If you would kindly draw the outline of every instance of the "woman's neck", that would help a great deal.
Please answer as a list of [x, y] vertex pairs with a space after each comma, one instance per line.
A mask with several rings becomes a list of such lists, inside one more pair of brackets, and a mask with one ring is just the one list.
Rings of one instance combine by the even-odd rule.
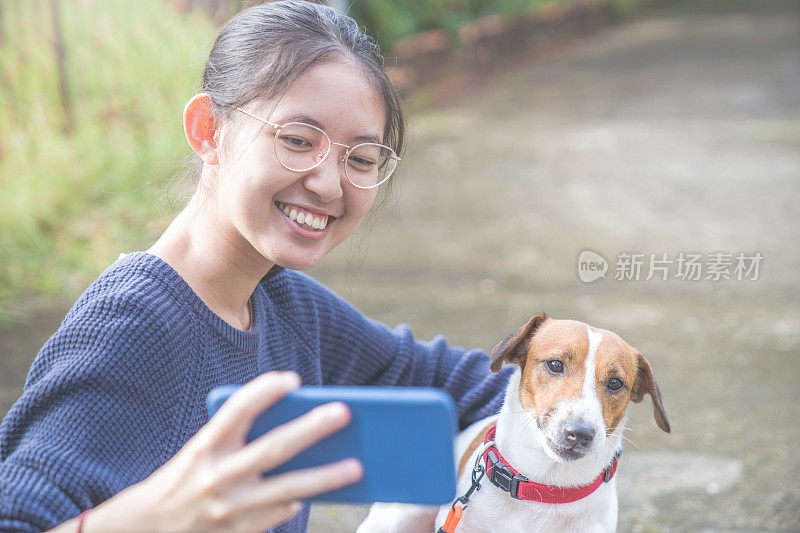
[[248, 301], [258, 283], [272, 266], [246, 242], [233, 238], [235, 232], [218, 224], [213, 202], [202, 203], [199, 193], [195, 193], [189, 203], [148, 251], [164, 260], [174, 268], [208, 307], [228, 323], [237, 329], [246, 330], [250, 328], [252, 319], [249, 309]]

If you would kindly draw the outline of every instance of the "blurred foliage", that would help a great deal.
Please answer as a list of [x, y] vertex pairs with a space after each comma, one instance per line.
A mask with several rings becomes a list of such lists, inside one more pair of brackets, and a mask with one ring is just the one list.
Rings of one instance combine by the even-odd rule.
[[[349, 4], [350, 14], [369, 30], [386, 52], [390, 50], [392, 45], [400, 39], [418, 32], [434, 29], [441, 29], [454, 39], [459, 29], [466, 23], [482, 16], [497, 14], [512, 17], [536, 13], [540, 8], [556, 5], [562, 6], [579, 3], [575, 0], [408, 0], [401, 2], [394, 0], [354, 0]], [[595, 3], [608, 4], [621, 12], [628, 11], [642, 0], [588, 0]]]
[[65, 133], [66, 118], [58, 87], [52, 3], [39, 0], [20, 2], [13, 0], [0, 4], [0, 198], [0, 305], [23, 293], [69, 293], [80, 289], [121, 252], [152, 242], [164, 227], [164, 185], [187, 154], [181, 126], [181, 111], [197, 80], [216, 28], [202, 12], [180, 14], [161, 0], [85, 0], [58, 3], [68, 92], [74, 125], [70, 134]]
[[[218, 22], [251, 3], [225, 0], [0, 0], [0, 228], [0, 318], [22, 294], [72, 294], [82, 289], [121, 252], [148, 247], [165, 228], [174, 213], [167, 185], [171, 178], [180, 173], [189, 151], [183, 136], [180, 113], [196, 87]], [[453, 36], [464, 23], [489, 13], [519, 14], [549, 4], [571, 4], [571, 0], [353, 0], [349, 12], [377, 38], [387, 52], [397, 39], [421, 31], [440, 27]], [[594, 0], [626, 7], [638, 0]]]

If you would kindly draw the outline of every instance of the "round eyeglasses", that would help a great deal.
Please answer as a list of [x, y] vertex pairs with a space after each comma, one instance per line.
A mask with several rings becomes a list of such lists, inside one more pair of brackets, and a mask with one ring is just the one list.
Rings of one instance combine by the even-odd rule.
[[345, 176], [352, 185], [360, 189], [369, 189], [377, 187], [388, 180], [401, 160], [391, 147], [375, 143], [367, 142], [351, 146], [332, 142], [326, 133], [318, 127], [303, 122], [291, 122], [281, 125], [266, 120], [237, 107], [236, 109], [244, 114], [262, 122], [274, 129], [274, 152], [279, 163], [288, 170], [298, 172], [306, 172], [320, 165], [326, 160], [332, 145], [342, 146], [346, 151], [339, 163], [345, 162]]

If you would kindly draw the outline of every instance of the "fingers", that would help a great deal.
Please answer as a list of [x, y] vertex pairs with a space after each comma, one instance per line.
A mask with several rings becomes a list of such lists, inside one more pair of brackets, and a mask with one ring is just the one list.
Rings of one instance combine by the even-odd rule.
[[340, 402], [333, 402], [316, 407], [297, 418], [274, 428], [226, 459], [222, 471], [232, 478], [250, 475], [255, 472], [266, 472], [286, 462], [304, 450], [347, 425], [350, 421], [352, 416], [348, 407]]
[[251, 510], [250, 519], [258, 517], [274, 524], [287, 520], [299, 510], [297, 501], [359, 481], [363, 475], [363, 466], [353, 458], [326, 465], [288, 472], [263, 479], [260, 474], [275, 468], [348, 424], [352, 416], [348, 406], [341, 402], [333, 402], [316, 407], [303, 415], [274, 428], [245, 446], [245, 441], [257, 417], [299, 386], [301, 380], [295, 372], [268, 372], [252, 380], [232, 394], [196, 437], [197, 442], [186, 455], [188, 459], [206, 464], [200, 471], [205, 473], [194, 486], [202, 488], [203, 494], [234, 494], [238, 509]]
[[348, 458], [337, 462], [316, 467], [291, 471], [273, 476], [268, 478], [255, 489], [244, 495], [241, 503], [244, 509], [251, 509], [280, 502], [305, 499], [315, 495], [342, 487], [357, 482], [363, 477], [364, 471], [360, 461], [354, 458]]
[[226, 446], [239, 447], [243, 445], [255, 419], [264, 411], [276, 403], [291, 391], [299, 387], [301, 381], [299, 376], [294, 372], [268, 372], [255, 378], [233, 393], [212, 418], [207, 425], [207, 429], [210, 434], [214, 444]]

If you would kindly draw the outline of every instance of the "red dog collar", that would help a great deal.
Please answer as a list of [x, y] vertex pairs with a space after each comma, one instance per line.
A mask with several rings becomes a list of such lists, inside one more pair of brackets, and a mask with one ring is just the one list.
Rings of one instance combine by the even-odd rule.
[[[618, 460], [621, 450], [614, 455], [611, 465], [602, 471], [595, 480], [586, 485], [575, 487], [562, 487], [540, 484], [529, 480], [512, 467], [501, 455], [494, 443], [484, 451], [482, 460], [486, 466], [486, 473], [491, 482], [501, 489], [509, 493], [513, 498], [554, 504], [571, 503], [592, 494], [600, 486], [614, 477], [618, 464]], [[497, 424], [493, 424], [485, 434], [484, 444], [494, 440]]]

